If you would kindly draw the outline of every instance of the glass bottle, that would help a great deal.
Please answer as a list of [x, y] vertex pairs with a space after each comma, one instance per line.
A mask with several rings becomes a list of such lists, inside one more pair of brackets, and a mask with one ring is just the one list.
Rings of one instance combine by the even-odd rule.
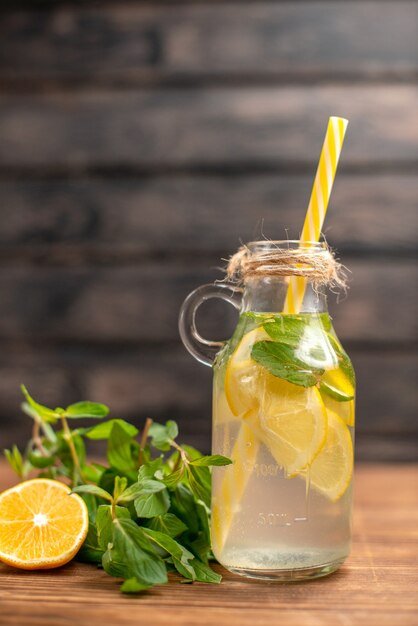
[[[306, 276], [303, 301], [299, 313], [283, 313], [290, 279], [296, 268], [289, 265], [287, 275], [262, 274], [246, 278], [243, 288], [224, 283], [205, 285], [191, 293], [182, 306], [179, 323], [181, 337], [188, 351], [202, 363], [213, 366], [213, 426], [212, 453], [231, 457], [232, 465], [214, 468], [212, 478], [212, 514], [211, 531], [213, 551], [218, 561], [231, 571], [245, 576], [283, 581], [313, 578], [331, 573], [343, 563], [350, 551], [351, 527], [355, 379], [351, 362], [336, 335], [328, 312], [325, 291]], [[213, 297], [225, 299], [240, 312], [239, 320], [231, 339], [226, 342], [207, 341], [199, 335], [195, 322], [196, 310], [206, 300]], [[247, 244], [252, 260], [266, 253], [273, 256], [281, 250], [305, 247], [313, 256], [324, 251], [322, 243], [281, 242], [263, 241]]]

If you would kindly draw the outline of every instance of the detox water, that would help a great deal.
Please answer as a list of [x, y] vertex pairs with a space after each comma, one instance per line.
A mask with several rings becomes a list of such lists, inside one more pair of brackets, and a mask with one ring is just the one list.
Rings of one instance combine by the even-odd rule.
[[215, 556], [229, 570], [249, 576], [287, 580], [320, 576], [335, 570], [346, 558], [350, 550], [354, 416], [354, 373], [349, 359], [335, 335], [328, 313], [304, 313], [297, 315], [258, 313], [243, 313], [233, 337], [220, 352], [214, 365], [213, 428], [213, 453], [232, 457], [233, 465], [213, 469], [212, 542]]

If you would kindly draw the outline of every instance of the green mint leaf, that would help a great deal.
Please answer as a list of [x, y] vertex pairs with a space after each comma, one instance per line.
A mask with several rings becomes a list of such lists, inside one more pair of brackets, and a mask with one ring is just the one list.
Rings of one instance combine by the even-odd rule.
[[196, 581], [215, 584], [219, 584], [222, 580], [222, 576], [213, 571], [208, 565], [195, 558], [191, 563], [195, 573], [195, 577]]
[[113, 493], [116, 476], [120, 474], [115, 468], [110, 467], [105, 469], [103, 473], [101, 474], [100, 479], [98, 483], [98, 486], [104, 489], [109, 493]]
[[[102, 559], [102, 565], [104, 570], [111, 576], [119, 578], [123, 578], [131, 576], [131, 568], [128, 569], [125, 557], [125, 555], [117, 550], [113, 544], [114, 543], [109, 543], [107, 549], [103, 554]], [[113, 533], [112, 540], [114, 536]]]
[[153, 422], [149, 429], [148, 434], [151, 438], [151, 445], [157, 449], [163, 451], [169, 451], [171, 447], [171, 441], [177, 437], [178, 433], [178, 429], [177, 424], [173, 421], [167, 421], [165, 426], [155, 422]]
[[207, 554], [210, 549], [211, 545], [210, 531], [209, 522], [209, 518], [210, 508], [206, 506], [203, 502], [196, 502], [196, 510], [198, 518], [200, 523], [201, 533], [200, 539], [199, 554], [202, 553], [203, 558], [201, 560], [207, 560]]
[[168, 420], [170, 421], [167, 421], [165, 426], [168, 436], [173, 440], [177, 438], [179, 432], [178, 430], [178, 426], [176, 422], [172, 420]]
[[336, 337], [330, 333], [326, 333], [337, 355], [338, 360], [338, 364], [341, 370], [347, 377], [354, 388], [356, 383], [355, 377], [355, 373], [350, 359], [348, 355], [345, 351]]
[[162, 469], [163, 461], [163, 455], [143, 465], [139, 468], [138, 475], [138, 481], [141, 481], [146, 478], [154, 478], [157, 472]]
[[89, 520], [91, 524], [95, 524], [98, 505], [95, 495], [83, 493], [85, 494], [80, 494], [81, 498], [82, 498], [86, 505], [88, 510]]
[[191, 446], [186, 444], [182, 444], [182, 448], [187, 454], [188, 459], [192, 461], [202, 457], [203, 455], [198, 450]]
[[82, 401], [77, 403], [69, 405], [65, 410], [67, 419], [68, 418], [76, 419], [81, 418], [102, 418], [107, 416], [109, 412], [108, 407], [102, 404], [88, 401]]
[[180, 560], [172, 556], [172, 562], [175, 568], [180, 575], [192, 582], [196, 580], [196, 574], [192, 564], [195, 560], [195, 556], [191, 561], [188, 561], [186, 565]]
[[38, 403], [31, 397], [26, 387], [22, 383], [21, 390], [28, 404], [33, 410], [37, 416], [46, 422], [55, 423], [59, 418], [61, 414], [57, 409], [53, 410]]
[[142, 484], [138, 482], [133, 484], [126, 489], [118, 496], [116, 501], [119, 503], [128, 503], [135, 500], [137, 498], [143, 493]]
[[141, 583], [136, 577], [132, 577], [132, 578], [125, 580], [123, 584], [121, 585], [120, 589], [122, 593], [131, 594], [135, 594], [140, 593], [149, 589], [153, 585]]
[[104, 472], [106, 468], [104, 466], [97, 463], [92, 463], [90, 464], [84, 464], [82, 467], [82, 473], [83, 477], [86, 482], [90, 482], [98, 484], [99, 483]]
[[78, 561], [97, 564], [101, 563], [104, 551], [100, 547], [98, 542], [96, 525], [90, 523], [87, 535], [85, 540], [81, 548], [77, 554], [76, 557]]
[[212, 455], [208, 456], [203, 456], [189, 463], [194, 466], [223, 466], [231, 464], [232, 460], [224, 456], [218, 455]]
[[329, 327], [330, 322], [328, 316], [328, 325], [324, 316], [306, 315], [302, 316], [286, 315], [279, 315], [264, 324], [263, 328], [271, 337], [275, 341], [293, 348], [298, 359], [311, 369], [329, 369], [338, 366], [338, 361], [337, 356], [325, 328]]
[[56, 460], [54, 456], [44, 455], [37, 449], [33, 449], [28, 452], [28, 459], [31, 464], [34, 468], [41, 469], [54, 465], [55, 461]]
[[284, 315], [264, 321], [263, 328], [274, 341], [278, 341], [296, 347], [299, 343], [308, 325], [306, 320], [293, 316]]
[[150, 479], [145, 479], [136, 483], [140, 486], [141, 494], [152, 494], [160, 492], [166, 490], [165, 485], [161, 482], [156, 480]]
[[292, 346], [274, 341], [261, 341], [254, 344], [251, 354], [252, 358], [266, 368], [270, 373], [291, 383], [305, 387], [310, 387], [316, 384], [324, 370], [311, 368], [305, 363], [296, 357], [295, 350]]
[[121, 494], [126, 490], [128, 483], [128, 481], [126, 477], [124, 477], [116, 476], [114, 485], [113, 496], [114, 500], [117, 502]]
[[201, 500], [208, 506], [210, 506], [211, 490], [211, 480], [209, 470], [207, 467], [196, 467], [190, 464], [186, 467], [187, 475], [191, 490], [195, 494], [196, 498]]
[[177, 516], [172, 513], [165, 513], [167, 514], [157, 516], [153, 518], [147, 523], [147, 527], [153, 530], [158, 531], [167, 535], [174, 538], [186, 531], [187, 531], [187, 527]]
[[86, 494], [90, 494], [101, 498], [111, 502], [113, 501], [113, 496], [109, 493], [103, 489], [96, 485], [79, 485], [81, 486], [74, 487], [72, 491], [74, 493], [82, 494], [82, 493]]
[[134, 500], [135, 509], [138, 517], [149, 518], [165, 514], [168, 510], [170, 506], [170, 498], [167, 490], [164, 484], [160, 482], [152, 480], [146, 480], [141, 483], [141, 495]]
[[[40, 426], [47, 440], [51, 443], [56, 444], [57, 438], [55, 432], [50, 423], [42, 419]], [[39, 421], [39, 414], [26, 402], [21, 403], [21, 408], [23, 412], [34, 420]]]
[[185, 474], [185, 466], [186, 465], [182, 464], [181, 465], [178, 469], [167, 476], [163, 477], [163, 481], [166, 486], [170, 488], [175, 488], [178, 484], [183, 478]]
[[133, 437], [138, 436], [139, 431], [135, 426], [121, 419], [112, 419], [98, 424], [88, 429], [85, 434], [87, 438], [94, 440], [104, 440], [109, 439], [114, 424], [118, 424], [125, 432], [128, 436]]
[[132, 436], [128, 435], [124, 428], [117, 423], [114, 423], [112, 427], [108, 441], [107, 456], [109, 464], [124, 475], [134, 471], [136, 467], [136, 463], [132, 457], [131, 445], [133, 442]]
[[194, 555], [182, 546], [171, 537], [163, 533], [146, 528], [142, 530], [150, 539], [153, 542], [166, 552], [171, 555], [174, 564], [177, 570], [177, 565], [180, 565], [183, 571], [187, 572], [187, 578], [195, 579], [195, 573], [193, 567], [190, 566], [189, 561], [195, 559]]
[[11, 450], [5, 449], [4, 452], [5, 457], [13, 471], [19, 476], [17, 477], [23, 478], [24, 474], [24, 463], [23, 458], [17, 446], [14, 444]]
[[163, 584], [167, 582], [167, 574], [164, 562], [153, 549], [148, 538], [143, 531], [136, 523], [131, 520], [125, 519], [118, 519], [114, 521], [114, 529], [112, 541], [114, 550], [118, 556], [122, 558], [125, 568], [124, 572], [122, 576], [127, 579], [135, 577], [142, 583], [151, 585], [156, 584]]
[[196, 503], [195, 498], [191, 490], [182, 481], [176, 486], [175, 490], [170, 493], [171, 501], [171, 509], [174, 514], [186, 524], [190, 533], [198, 533], [200, 525], [196, 509]]
[[[112, 543], [114, 526], [113, 520], [112, 509], [111, 505], [102, 505], [98, 507], [96, 517], [96, 524], [98, 543], [100, 548], [105, 551], [107, 550], [109, 544]], [[130, 519], [130, 515], [127, 508], [115, 506], [113, 511], [117, 519]]]

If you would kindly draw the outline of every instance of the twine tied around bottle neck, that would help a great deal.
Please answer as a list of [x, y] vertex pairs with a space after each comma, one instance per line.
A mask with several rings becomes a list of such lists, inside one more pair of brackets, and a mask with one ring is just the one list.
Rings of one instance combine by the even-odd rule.
[[269, 246], [267, 250], [253, 250], [249, 247], [244, 245], [229, 259], [226, 271], [228, 281], [238, 284], [244, 284], [253, 278], [301, 276], [312, 282], [315, 288], [326, 286], [331, 288], [335, 287], [343, 290], [347, 289], [347, 275], [346, 270], [337, 260], [334, 254], [327, 244], [321, 244], [321, 248], [304, 246], [294, 248]]

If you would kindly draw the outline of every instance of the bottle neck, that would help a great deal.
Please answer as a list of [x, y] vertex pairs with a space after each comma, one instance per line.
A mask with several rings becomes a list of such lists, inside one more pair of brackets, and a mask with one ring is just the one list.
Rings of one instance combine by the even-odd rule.
[[[289, 282], [289, 277], [270, 277], [254, 278], [247, 281], [244, 291], [241, 312], [265, 312], [274, 313], [282, 312], [285, 306]], [[305, 280], [305, 290], [301, 308], [299, 312], [304, 313], [322, 313], [327, 312], [327, 298], [323, 287], [314, 287], [311, 281]]]

